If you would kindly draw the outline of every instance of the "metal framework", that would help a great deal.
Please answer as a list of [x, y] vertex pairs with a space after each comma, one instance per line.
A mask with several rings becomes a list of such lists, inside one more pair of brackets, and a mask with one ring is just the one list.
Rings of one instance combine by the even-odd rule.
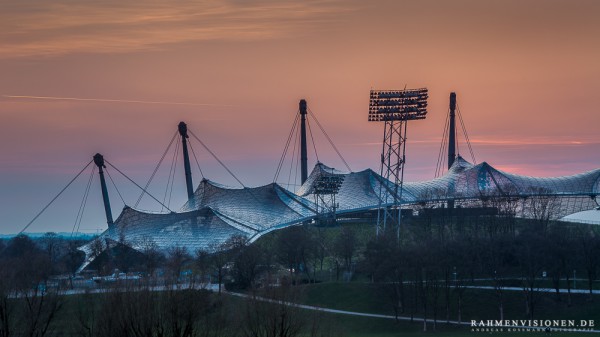
[[368, 121], [384, 122], [384, 133], [382, 147], [380, 174], [385, 180], [391, 182], [391, 186], [380, 185], [376, 235], [379, 236], [380, 232], [387, 229], [388, 222], [397, 228], [397, 239], [400, 239], [401, 219], [401, 212], [400, 201], [402, 197], [404, 166], [406, 160], [405, 153], [407, 125], [407, 121], [412, 120], [425, 119], [427, 112], [428, 89], [424, 88], [419, 89], [397, 90], [371, 90]]
[[336, 211], [339, 205], [336, 201], [336, 197], [343, 182], [345, 176], [343, 175], [333, 173], [330, 175], [322, 175], [315, 183], [313, 192], [318, 216], [316, 221], [325, 225], [335, 224], [336, 220]]

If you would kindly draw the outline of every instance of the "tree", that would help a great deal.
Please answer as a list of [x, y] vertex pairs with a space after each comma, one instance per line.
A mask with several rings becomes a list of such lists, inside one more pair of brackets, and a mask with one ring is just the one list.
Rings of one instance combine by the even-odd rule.
[[279, 262], [289, 270], [290, 277], [295, 284], [297, 281], [297, 274], [301, 271], [305, 273], [308, 279], [310, 279], [310, 275], [308, 271], [308, 262], [314, 249], [314, 243], [307, 229], [303, 226], [292, 226], [280, 232], [277, 238], [277, 255]]
[[233, 258], [233, 267], [235, 275], [235, 282], [237, 287], [241, 289], [254, 289], [255, 285], [255, 281], [259, 270], [259, 266], [262, 260], [263, 255], [260, 247], [256, 244], [247, 244], [247, 239], [243, 237], [237, 237], [233, 242], [231, 249], [231, 254]]
[[21, 234], [14, 237], [8, 241], [6, 247], [2, 253], [2, 257], [9, 258], [21, 258], [26, 255], [38, 255], [42, 253], [42, 252], [28, 235]]
[[190, 337], [197, 336], [202, 329], [199, 325], [199, 320], [209, 312], [211, 304], [209, 293], [207, 291], [185, 290], [177, 290], [171, 289], [165, 295], [161, 304], [161, 319], [163, 320], [165, 335], [175, 337]]
[[353, 229], [348, 226], [344, 226], [335, 241], [335, 254], [339, 257], [344, 261], [344, 267], [347, 272], [352, 270], [353, 255], [354, 256], [356, 249], [356, 235]]
[[586, 271], [588, 282], [589, 296], [590, 302], [593, 298], [593, 283], [597, 276], [597, 271], [600, 260], [600, 238], [592, 226], [581, 225], [581, 228], [579, 238], [579, 255], [582, 259]]
[[485, 258], [488, 262], [485, 270], [485, 274], [492, 279], [494, 290], [494, 294], [496, 298], [498, 307], [499, 319], [504, 320], [505, 289], [507, 284], [506, 277], [509, 276], [510, 265], [516, 263], [515, 261], [513, 249], [513, 240], [510, 236], [505, 234], [486, 240], [485, 245], [488, 248], [482, 251], [485, 253]]
[[188, 252], [186, 248], [179, 246], [174, 246], [169, 248], [167, 252], [167, 256], [165, 264], [170, 273], [171, 281], [175, 283], [179, 283], [179, 279], [182, 273], [183, 268], [185, 264], [191, 260], [191, 257]]
[[218, 289], [218, 293], [221, 294], [222, 290], [222, 285], [224, 280], [226, 268], [227, 263], [230, 261], [230, 255], [229, 251], [233, 245], [232, 241], [236, 239], [230, 239], [225, 242], [218, 245], [214, 244], [209, 246], [209, 251], [211, 255], [210, 263], [211, 263], [213, 269], [217, 275]]
[[547, 239], [546, 249], [547, 269], [551, 277], [557, 301], [561, 301], [560, 292], [560, 282], [562, 276], [566, 279], [567, 293], [567, 303], [570, 307], [571, 303], [570, 268], [577, 253], [573, 238], [572, 233], [561, 226], [552, 226]]
[[536, 221], [537, 227], [540, 232], [545, 234], [551, 221], [557, 218], [560, 207], [560, 201], [557, 196], [550, 195], [551, 191], [544, 188], [531, 188], [528, 192], [532, 195], [526, 199], [525, 210], [528, 215]]
[[387, 235], [383, 234], [379, 238], [375, 238], [367, 242], [365, 250], [363, 254], [364, 256], [363, 265], [362, 269], [367, 273], [367, 275], [371, 280], [371, 282], [377, 282], [385, 280], [388, 276], [389, 266], [389, 258], [392, 254], [391, 249], [395, 243], [395, 237], [392, 235]]
[[160, 265], [163, 260], [165, 260], [165, 256], [160, 252], [157, 244], [149, 237], [144, 237], [139, 244], [140, 249], [144, 257], [143, 261], [144, 268], [147, 274], [151, 277], [153, 276], [155, 271]]
[[68, 273], [73, 275], [77, 270], [83, 263], [85, 259], [85, 253], [79, 250], [78, 248], [83, 243], [79, 241], [68, 241], [66, 247], [66, 252], [60, 258], [59, 263]]
[[0, 337], [7, 337], [11, 336], [14, 328], [14, 321], [13, 316], [15, 308], [15, 304], [14, 297], [15, 297], [14, 290], [15, 285], [13, 283], [15, 277], [14, 274], [14, 270], [11, 264], [7, 262], [5, 257], [0, 260]]
[[47, 254], [52, 266], [56, 266], [59, 258], [63, 253], [60, 251], [62, 250], [61, 239], [56, 233], [52, 232], [48, 232], [41, 238], [41, 242], [43, 249]]
[[99, 257], [105, 249], [108, 250], [109, 248], [107, 243], [103, 242], [102, 238], [101, 238], [97, 236], [91, 241], [90, 248], [90, 255], [91, 255], [89, 260], [92, 261]]
[[[288, 304], [298, 302], [299, 293], [296, 289], [288, 285], [276, 288], [272, 288], [268, 289], [267, 297], [273, 301], [266, 301], [261, 298], [257, 298], [247, 299], [241, 325], [242, 335], [246, 337], [291, 337], [300, 336], [304, 328], [308, 326], [309, 322], [305, 313], [300, 308]], [[318, 331], [311, 331], [311, 336], [318, 335]]]
[[405, 276], [408, 272], [411, 262], [413, 262], [415, 250], [419, 248], [414, 245], [398, 245], [397, 238], [391, 230], [384, 236], [380, 237], [381, 243], [383, 250], [381, 256], [384, 260], [379, 267], [381, 271], [385, 273], [384, 280], [386, 284], [385, 288], [389, 289], [386, 293], [391, 301], [396, 320], [398, 320], [399, 315], [405, 311], [405, 295], [404, 284]]
[[0, 336], [10, 336], [13, 332], [20, 331], [26, 336], [32, 336], [43, 337], [49, 333], [58, 313], [62, 306], [62, 298], [58, 292], [48, 290], [48, 279], [53, 269], [49, 254], [37, 247], [31, 239], [24, 235], [19, 235], [10, 240], [0, 260]]
[[198, 271], [200, 278], [200, 283], [203, 284], [207, 281], [207, 277], [210, 273], [211, 263], [211, 255], [209, 251], [201, 249], [196, 251], [194, 263], [197, 271]]
[[476, 270], [482, 270], [480, 268], [483, 264], [483, 253], [487, 248], [480, 243], [479, 239], [468, 236], [465, 237], [455, 241], [450, 252], [450, 260], [455, 262], [453, 268], [457, 268], [452, 272], [455, 273], [453, 283], [454, 287], [453, 292], [455, 293], [457, 302], [457, 320], [460, 324], [462, 321], [462, 313], [464, 302], [464, 296], [467, 289], [468, 280], [473, 281]]
[[539, 279], [543, 270], [544, 253], [543, 240], [543, 236], [539, 232], [528, 231], [523, 233], [518, 237], [517, 248], [516, 252], [521, 274], [522, 285], [523, 293], [525, 297], [525, 311], [527, 316], [532, 320], [534, 316], [534, 311], [540, 295], [539, 290]]

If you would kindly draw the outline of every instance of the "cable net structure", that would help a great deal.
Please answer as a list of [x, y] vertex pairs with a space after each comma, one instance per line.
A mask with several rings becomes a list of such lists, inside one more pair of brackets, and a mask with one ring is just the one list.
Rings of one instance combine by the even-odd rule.
[[[600, 169], [568, 176], [540, 178], [503, 172], [484, 162], [473, 165], [458, 155], [451, 168], [442, 176], [428, 181], [404, 182], [401, 189], [369, 168], [358, 172], [345, 172], [317, 163], [303, 185], [294, 193], [276, 183], [258, 187], [233, 188], [203, 179], [190, 199], [177, 212], [154, 214], [126, 207], [115, 221], [113, 226], [102, 233], [96, 241], [102, 245], [100, 251], [120, 242], [142, 253], [150, 242], [162, 251], [174, 246], [185, 247], [191, 254], [200, 249], [212, 252], [233, 236], [242, 236], [253, 242], [263, 235], [274, 230], [312, 222], [320, 215], [315, 201], [316, 184], [328, 175], [343, 176], [336, 197], [336, 213], [341, 217], [389, 206], [381, 203], [380, 190], [388, 194], [386, 200], [398, 199], [402, 208], [426, 204], [432, 208], [439, 207], [451, 200], [462, 207], [489, 205], [491, 201], [501, 198], [515, 200], [517, 205], [517, 216], [534, 217], [534, 210], [526, 206], [536, 200], [551, 200], [555, 219], [579, 211], [592, 209], [597, 206], [595, 199], [600, 192]], [[86, 254], [86, 260], [81, 270], [99, 255], [98, 243], [91, 242], [81, 247]]]

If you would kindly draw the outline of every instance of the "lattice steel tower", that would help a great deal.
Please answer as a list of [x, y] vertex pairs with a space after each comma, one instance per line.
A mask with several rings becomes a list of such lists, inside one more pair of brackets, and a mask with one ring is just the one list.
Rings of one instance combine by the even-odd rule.
[[334, 225], [336, 222], [336, 211], [339, 206], [336, 201], [336, 197], [341, 187], [345, 177], [343, 174], [335, 174], [331, 168], [332, 173], [325, 172], [315, 181], [313, 193], [315, 197], [316, 210], [318, 215], [318, 223], [321, 225]]
[[368, 121], [384, 122], [384, 132], [380, 174], [384, 178], [380, 185], [376, 234], [378, 237], [381, 231], [385, 231], [389, 223], [397, 228], [397, 238], [399, 243], [400, 235], [402, 187], [404, 170], [407, 121], [421, 119], [425, 119], [427, 112], [428, 89], [424, 88], [418, 89], [392, 90], [371, 90], [370, 95], [369, 115]]

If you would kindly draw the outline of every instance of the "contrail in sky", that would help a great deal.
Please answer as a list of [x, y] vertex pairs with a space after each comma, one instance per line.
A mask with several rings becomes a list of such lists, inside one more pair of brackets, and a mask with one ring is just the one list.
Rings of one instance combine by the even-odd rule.
[[176, 102], [154, 101], [130, 100], [112, 99], [90, 98], [61, 97], [43, 96], [15, 95], [1, 95], [6, 98], [23, 99], [52, 100], [82, 101], [93, 102], [123, 103], [155, 104], [168, 105], [175, 105], [198, 106], [210, 106], [229, 107], [233, 107], [234, 105], [221, 104], [205, 103], [198, 103]]

